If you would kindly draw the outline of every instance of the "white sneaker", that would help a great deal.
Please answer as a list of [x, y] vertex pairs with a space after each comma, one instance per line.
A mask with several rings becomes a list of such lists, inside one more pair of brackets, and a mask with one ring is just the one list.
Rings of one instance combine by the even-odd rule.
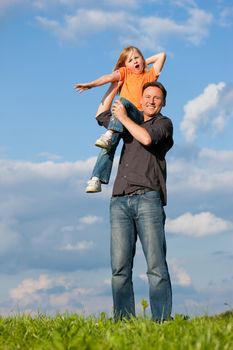
[[107, 151], [111, 151], [110, 150], [112, 146], [112, 141], [111, 137], [107, 136], [104, 134], [100, 136], [101, 137], [97, 139], [95, 143], [96, 146], [102, 148], [106, 149]]
[[91, 179], [86, 183], [88, 184], [85, 191], [87, 192], [85, 193], [92, 193], [101, 192], [101, 181], [98, 179]]

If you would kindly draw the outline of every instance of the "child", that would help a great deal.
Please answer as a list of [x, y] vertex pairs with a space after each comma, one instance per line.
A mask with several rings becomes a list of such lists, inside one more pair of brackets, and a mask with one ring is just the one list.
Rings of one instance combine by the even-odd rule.
[[[122, 101], [129, 115], [134, 121], [139, 122], [141, 118], [139, 111], [141, 107], [140, 103], [142, 87], [146, 82], [157, 80], [158, 77], [163, 67], [166, 57], [165, 53], [162, 52], [150, 57], [146, 61], [144, 58], [140, 50], [132, 45], [123, 49], [112, 73], [105, 75], [91, 82], [83, 84], [76, 84], [74, 88], [80, 92], [85, 90], [112, 82], [121, 82], [122, 83], [119, 89], [120, 96], [123, 98]], [[112, 116], [106, 133], [96, 140], [95, 146], [103, 148], [102, 152], [100, 153], [93, 171], [91, 179], [88, 182], [86, 192], [101, 192], [101, 183], [107, 184], [109, 181], [115, 151], [120, 139], [120, 133], [123, 132], [123, 126], [117, 119]], [[149, 70], [146, 69], [147, 64], [154, 64]]]

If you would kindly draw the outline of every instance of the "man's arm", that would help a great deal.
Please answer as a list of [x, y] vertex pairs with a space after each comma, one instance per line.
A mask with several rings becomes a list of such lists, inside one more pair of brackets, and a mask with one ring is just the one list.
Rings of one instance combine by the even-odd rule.
[[118, 101], [115, 101], [112, 107], [112, 111], [115, 116], [124, 126], [134, 138], [142, 144], [146, 146], [149, 146], [152, 142], [151, 136], [150, 135], [146, 129], [137, 124], [127, 116], [127, 113], [125, 108], [121, 101], [117, 100]]

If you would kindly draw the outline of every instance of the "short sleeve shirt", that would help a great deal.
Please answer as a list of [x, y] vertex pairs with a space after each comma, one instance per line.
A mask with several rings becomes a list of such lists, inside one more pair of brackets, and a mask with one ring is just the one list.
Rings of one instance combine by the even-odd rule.
[[[163, 205], [166, 205], [167, 201], [166, 184], [166, 163], [165, 156], [167, 152], [173, 145], [173, 126], [171, 120], [161, 114], [159, 114], [147, 121], [141, 123], [141, 126], [145, 128], [151, 136], [152, 142], [151, 146], [144, 146], [134, 138], [127, 132], [123, 134], [124, 144], [121, 153], [117, 174], [113, 188], [113, 196], [117, 196], [129, 194], [138, 189], [149, 188], [160, 192]], [[101, 125], [107, 125], [107, 120], [111, 115], [111, 111], [106, 111], [98, 116], [97, 119]]]
[[141, 105], [140, 101], [142, 93], [142, 88], [145, 83], [150, 82], [157, 80], [158, 76], [155, 71], [153, 67], [152, 67], [146, 72], [140, 74], [136, 74], [131, 71], [127, 68], [125, 67], [121, 67], [120, 69], [119, 67], [120, 79], [124, 82], [121, 89], [120, 96], [123, 97], [128, 100], [132, 103], [140, 110], [141, 110]]

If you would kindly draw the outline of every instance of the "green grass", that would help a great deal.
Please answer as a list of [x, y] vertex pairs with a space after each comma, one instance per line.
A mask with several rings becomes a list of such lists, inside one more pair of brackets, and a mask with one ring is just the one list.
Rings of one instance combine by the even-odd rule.
[[174, 320], [162, 324], [158, 324], [144, 317], [128, 320], [116, 322], [109, 318], [103, 313], [98, 318], [92, 317], [86, 317], [74, 314], [55, 315], [53, 318], [39, 313], [35, 318], [29, 315], [21, 315], [13, 317], [0, 317], [0, 349], [8, 350], [27, 349], [57, 350], [70, 349], [82, 349], [95, 350], [102, 349], [106, 350], [110, 349], [114, 350], [133, 349], [137, 350], [141, 349], [148, 350], [152, 349], [161, 350], [177, 350], [175, 349], [186, 350], [194, 349], [201, 350], [233, 350], [233, 311], [230, 311], [213, 317], [197, 317], [190, 320], [180, 315], [175, 316]]

